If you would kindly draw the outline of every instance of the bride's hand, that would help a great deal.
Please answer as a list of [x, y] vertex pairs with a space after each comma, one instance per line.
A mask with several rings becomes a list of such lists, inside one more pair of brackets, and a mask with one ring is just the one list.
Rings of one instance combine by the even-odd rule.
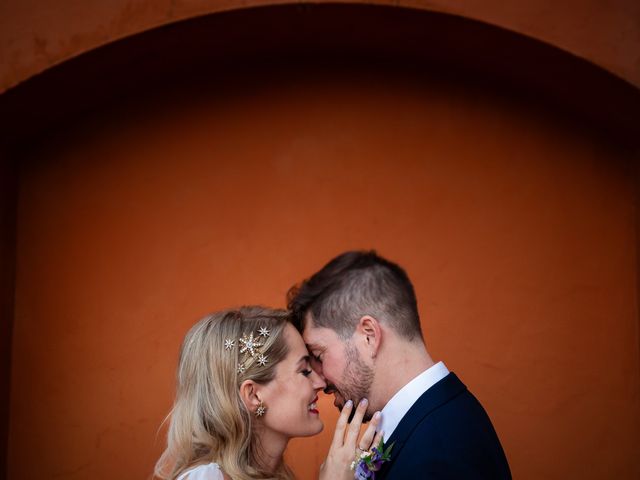
[[355, 472], [350, 468], [358, 453], [370, 450], [371, 446], [376, 446], [382, 437], [383, 432], [375, 433], [381, 418], [380, 412], [375, 413], [362, 437], [358, 440], [358, 436], [367, 406], [367, 402], [365, 398], [359, 403], [351, 423], [347, 422], [353, 407], [352, 401], [348, 401], [343, 408], [336, 425], [334, 435], [327, 458], [320, 468], [319, 480], [352, 480]]

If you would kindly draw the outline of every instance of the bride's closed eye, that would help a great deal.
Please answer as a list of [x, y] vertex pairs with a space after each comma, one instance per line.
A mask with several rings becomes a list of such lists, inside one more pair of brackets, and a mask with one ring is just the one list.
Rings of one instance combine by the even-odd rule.
[[308, 377], [313, 371], [310, 364], [309, 357], [307, 356], [302, 359], [300, 363], [301, 370], [298, 372], [300, 373], [306, 377]]

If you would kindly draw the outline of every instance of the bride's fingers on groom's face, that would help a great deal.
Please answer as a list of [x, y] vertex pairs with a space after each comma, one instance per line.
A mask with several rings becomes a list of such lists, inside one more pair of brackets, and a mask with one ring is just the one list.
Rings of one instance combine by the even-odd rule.
[[350, 400], [345, 403], [342, 409], [341, 413], [336, 424], [336, 425], [332, 442], [332, 446], [341, 447], [344, 441], [344, 434], [346, 427], [348, 424], [348, 420], [352, 410], [353, 404], [351, 400]]
[[347, 437], [344, 444], [351, 445], [355, 448], [356, 446], [356, 442], [362, 423], [362, 421], [368, 405], [367, 399], [362, 399], [359, 403], [353, 418], [350, 423], [347, 433]]
[[376, 436], [376, 430], [380, 422], [381, 415], [380, 412], [376, 412], [369, 423], [367, 428], [360, 439], [358, 443], [358, 448], [364, 451], [368, 451], [373, 446], [377, 445], [379, 442], [379, 438], [377, 440], [373, 437]]

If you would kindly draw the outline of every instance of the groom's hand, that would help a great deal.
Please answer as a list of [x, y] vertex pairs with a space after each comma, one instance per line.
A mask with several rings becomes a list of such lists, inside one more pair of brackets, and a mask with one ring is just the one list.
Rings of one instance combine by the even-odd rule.
[[382, 431], [376, 435], [376, 430], [381, 418], [380, 412], [375, 413], [366, 430], [358, 442], [358, 435], [362, 425], [362, 421], [368, 405], [367, 399], [362, 399], [358, 406], [351, 422], [347, 422], [353, 408], [351, 399], [344, 405], [336, 425], [333, 438], [327, 458], [320, 468], [319, 480], [350, 480], [354, 478], [354, 473], [350, 466], [358, 458], [360, 453], [369, 450], [372, 445], [376, 445], [382, 437]]

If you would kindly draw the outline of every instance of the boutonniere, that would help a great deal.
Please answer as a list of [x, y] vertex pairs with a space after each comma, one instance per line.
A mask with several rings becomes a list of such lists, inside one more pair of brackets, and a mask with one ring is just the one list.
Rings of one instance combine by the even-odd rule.
[[390, 454], [394, 444], [393, 443], [385, 448], [382, 438], [378, 445], [367, 452], [363, 452], [355, 458], [351, 465], [351, 469], [355, 470], [354, 477], [355, 480], [375, 480], [375, 475], [377, 471], [379, 471], [383, 464], [390, 459]]

